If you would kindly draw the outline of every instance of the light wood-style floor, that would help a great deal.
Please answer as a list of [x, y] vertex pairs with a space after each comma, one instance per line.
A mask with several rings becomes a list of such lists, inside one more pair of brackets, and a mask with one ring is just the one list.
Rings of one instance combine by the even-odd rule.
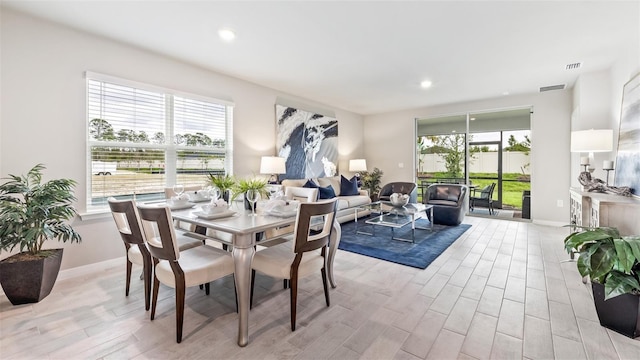
[[331, 307], [325, 307], [320, 275], [311, 277], [301, 283], [297, 331], [291, 332], [289, 325], [289, 298], [280, 281], [258, 276], [256, 303], [250, 315], [250, 344], [244, 348], [236, 346], [237, 324], [231, 278], [214, 283], [210, 297], [197, 288], [188, 289], [183, 343], [175, 343], [174, 297], [171, 289], [161, 288], [157, 318], [152, 322], [144, 310], [142, 284], [137, 278], [132, 283], [132, 295], [124, 297], [124, 265], [87, 276], [59, 281], [49, 297], [37, 304], [13, 307], [4, 296], [0, 297], [0, 358], [5, 359], [200, 359], [522, 359], [640, 359], [640, 339], [632, 340], [599, 326], [589, 289], [584, 285], [572, 262], [561, 262], [568, 258], [561, 246], [568, 229], [534, 225], [530, 223], [467, 217], [465, 222], [474, 225], [424, 271], [341, 251], [337, 254], [335, 268], [338, 285], [331, 293]]

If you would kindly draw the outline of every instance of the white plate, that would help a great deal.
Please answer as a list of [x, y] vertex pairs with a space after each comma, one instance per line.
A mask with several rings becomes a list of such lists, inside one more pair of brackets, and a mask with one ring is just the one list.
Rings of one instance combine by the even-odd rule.
[[189, 201], [198, 203], [199, 202], [203, 202], [210, 201], [211, 199], [210, 197], [198, 196], [190, 196], [190, 200]]
[[168, 205], [171, 210], [179, 210], [191, 208], [195, 206], [195, 205], [196, 204], [189, 202], [182, 204], [174, 204], [167, 202], [166, 205]]
[[228, 217], [233, 216], [236, 212], [231, 210], [227, 210], [227, 211], [217, 213], [209, 214], [199, 211], [194, 212], [192, 213], [200, 218], [201, 218], [209, 220]]
[[266, 212], [267, 215], [279, 217], [295, 217], [297, 214], [297, 210], [288, 210], [284, 211], [272, 210], [268, 212]]

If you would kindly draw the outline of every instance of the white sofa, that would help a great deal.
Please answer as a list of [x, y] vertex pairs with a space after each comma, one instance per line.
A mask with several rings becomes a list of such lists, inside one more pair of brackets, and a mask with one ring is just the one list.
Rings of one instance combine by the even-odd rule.
[[[335, 177], [316, 178], [310, 179], [315, 183], [321, 187], [326, 187], [330, 185], [333, 189], [338, 199], [336, 218], [340, 224], [349, 221], [354, 220], [355, 216], [355, 207], [372, 203], [367, 190], [359, 190], [359, 195], [345, 196], [340, 195], [340, 188], [341, 180], [340, 176], [333, 176]], [[286, 179], [282, 181], [283, 192], [284, 190], [286, 194], [286, 187], [303, 187], [308, 180], [309, 179]], [[367, 210], [363, 211], [358, 211], [358, 217], [369, 215], [370, 211]]]

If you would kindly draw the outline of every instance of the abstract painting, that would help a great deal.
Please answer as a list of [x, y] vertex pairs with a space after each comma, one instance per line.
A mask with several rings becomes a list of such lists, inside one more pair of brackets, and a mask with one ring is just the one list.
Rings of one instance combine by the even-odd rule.
[[632, 193], [636, 196], [640, 196], [640, 74], [638, 74], [626, 84], [623, 89], [623, 96], [619, 131], [618, 148], [615, 169], [615, 186], [630, 186]]
[[338, 124], [337, 119], [319, 114], [281, 105], [276, 105], [277, 132], [276, 145], [278, 156], [286, 159], [286, 174], [280, 176], [280, 179], [300, 179], [333, 176], [337, 173], [338, 149]]

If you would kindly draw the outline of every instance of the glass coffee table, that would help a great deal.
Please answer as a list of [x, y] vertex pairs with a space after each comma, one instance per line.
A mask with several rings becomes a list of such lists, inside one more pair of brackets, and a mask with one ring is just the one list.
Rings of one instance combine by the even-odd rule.
[[[433, 205], [422, 204], [418, 203], [411, 203], [401, 207], [396, 207], [385, 201], [377, 201], [366, 205], [360, 206], [355, 208], [355, 230], [356, 234], [374, 235], [376, 226], [383, 226], [391, 228], [391, 235], [393, 240], [405, 241], [415, 243], [415, 230], [418, 229], [433, 231], [433, 222], [429, 221], [429, 228], [419, 227], [414, 223], [418, 219], [427, 217], [427, 211], [430, 211], [430, 218], [433, 219]], [[358, 212], [367, 210], [374, 214], [378, 214], [373, 217], [363, 222], [371, 227], [371, 232], [364, 231], [359, 227], [358, 218]], [[406, 226], [411, 223], [411, 239], [395, 237], [395, 230]]]

